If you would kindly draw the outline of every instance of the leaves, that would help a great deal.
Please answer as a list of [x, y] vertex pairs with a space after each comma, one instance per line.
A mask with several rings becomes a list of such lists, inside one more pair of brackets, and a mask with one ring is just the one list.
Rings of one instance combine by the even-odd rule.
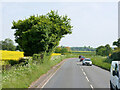
[[27, 19], [23, 20], [18, 20], [17, 22], [13, 21], [13, 24], [12, 29], [16, 29], [16, 31], [14, 35], [15, 35], [15, 39], [16, 41], [23, 50], [25, 53], [25, 55], [33, 55], [34, 53], [47, 52], [49, 53], [52, 52], [59, 43], [59, 42], [63, 36], [67, 34], [71, 34], [72, 32], [72, 26], [70, 24], [70, 18], [69, 18], [66, 16], [62, 16], [58, 15], [58, 12], [52, 11], [50, 12], [45, 15], [42, 15], [38, 16], [40, 15], [34, 16], [36, 15], [31, 16]]
[[96, 48], [96, 54], [99, 55], [103, 56], [107, 56], [112, 53], [112, 49], [108, 43], [107, 45], [103, 46], [98, 46], [100, 47]]

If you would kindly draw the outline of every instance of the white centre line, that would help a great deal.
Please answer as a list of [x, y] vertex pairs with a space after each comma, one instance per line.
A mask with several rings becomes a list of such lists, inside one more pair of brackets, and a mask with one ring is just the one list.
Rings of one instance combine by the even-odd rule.
[[86, 73], [84, 72], [83, 73], [86, 77]]
[[83, 69], [82, 70], [83, 72]]
[[[88, 78], [82, 67], [80, 67], [87, 80], [90, 84], [90, 82]], [[92, 89], [93, 90], [94, 89], [91, 83], [90, 86]]]
[[89, 80], [87, 76], [86, 77], [86, 78], [89, 83]]
[[90, 83], [90, 86], [93, 90], [93, 87]]

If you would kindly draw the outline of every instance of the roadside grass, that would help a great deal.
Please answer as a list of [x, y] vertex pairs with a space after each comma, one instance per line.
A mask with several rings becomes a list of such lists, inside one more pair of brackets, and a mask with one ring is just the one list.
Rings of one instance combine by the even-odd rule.
[[98, 56], [93, 56], [91, 57], [90, 57], [94, 65], [98, 66], [109, 71], [110, 71], [111, 64], [106, 62], [105, 63], [106, 57]]
[[41, 75], [47, 73], [53, 66], [57, 64], [63, 60], [67, 58], [78, 58], [79, 55], [82, 55], [86, 57], [87, 58], [91, 58], [92, 61], [94, 65], [98, 66], [107, 70], [111, 69], [110, 68], [110, 63], [105, 62], [106, 58], [107, 57], [97, 56], [96, 57], [95, 53], [88, 53], [90, 54], [86, 53], [87, 54], [83, 53], [68, 53], [68, 54], [57, 56], [53, 56], [51, 60], [50, 61], [50, 57], [46, 57], [44, 61], [45, 62], [41, 64], [39, 63], [35, 63], [34, 61], [34, 64], [32, 59], [29, 60], [28, 64], [24, 65], [25, 66], [20, 65], [12, 66], [13, 67], [9, 70], [3, 71], [2, 74], [2, 88], [28, 88], [32, 82], [33, 82], [38, 79]]
[[48, 60], [51, 58], [49, 57], [45, 57], [47, 58], [43, 61], [45, 62], [41, 64], [39, 63], [33, 63], [32, 59], [29, 60], [28, 64], [24, 65], [25, 66], [20, 65], [12, 66], [13, 67], [9, 70], [3, 71], [2, 74], [2, 88], [28, 88], [32, 82], [33, 82], [38, 79], [41, 75], [46, 73], [55, 65], [62, 61], [63, 59], [75, 57], [77, 55], [69, 54], [67, 55], [62, 55], [57, 58], [54, 59], [54, 56], [52, 60]]

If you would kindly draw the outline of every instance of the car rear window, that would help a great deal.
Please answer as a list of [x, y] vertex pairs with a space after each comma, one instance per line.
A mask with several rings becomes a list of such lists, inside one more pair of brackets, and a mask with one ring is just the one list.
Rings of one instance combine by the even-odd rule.
[[85, 59], [85, 61], [92, 61], [89, 59]]

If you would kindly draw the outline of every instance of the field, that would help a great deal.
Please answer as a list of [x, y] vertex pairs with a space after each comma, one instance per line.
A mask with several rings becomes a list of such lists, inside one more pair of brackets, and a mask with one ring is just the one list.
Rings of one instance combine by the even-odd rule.
[[[20, 59], [20, 58], [24, 57], [24, 52], [14, 51], [8, 51], [0, 50], [0, 65], [5, 65], [9, 63], [6, 61], [12, 60], [19, 61]], [[61, 55], [60, 53], [54, 53], [50, 56], [54, 56]]]
[[8, 51], [0, 50], [0, 53], [2, 57], [1, 59], [2, 61], [9, 60], [18, 60], [23, 57], [24, 57], [24, 52], [14, 51]]

